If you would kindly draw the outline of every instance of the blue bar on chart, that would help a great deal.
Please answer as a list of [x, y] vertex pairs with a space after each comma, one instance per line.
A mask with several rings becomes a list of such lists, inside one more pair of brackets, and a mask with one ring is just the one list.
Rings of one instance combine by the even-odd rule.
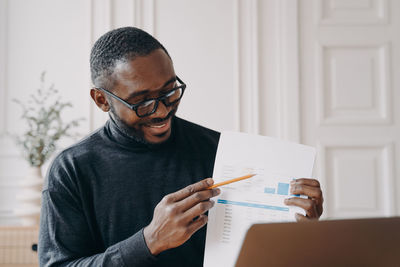
[[277, 194], [282, 195], [288, 195], [289, 189], [289, 184], [287, 183], [278, 183], [278, 185]]
[[271, 194], [275, 194], [275, 188], [266, 187], [265, 189], [264, 187], [264, 193]]
[[[269, 194], [287, 195], [289, 195], [289, 184], [287, 183], [278, 183], [277, 189], [273, 187], [265, 187], [264, 189], [264, 193]], [[295, 194], [297, 195], [293, 194], [290, 196], [294, 196], [298, 197], [301, 195]]]
[[261, 204], [255, 203], [244, 202], [234, 201], [222, 199], [218, 199], [217, 202], [218, 203], [222, 204], [226, 204], [242, 206], [255, 208], [268, 209], [273, 210], [289, 212], [289, 208], [287, 207], [274, 206]]

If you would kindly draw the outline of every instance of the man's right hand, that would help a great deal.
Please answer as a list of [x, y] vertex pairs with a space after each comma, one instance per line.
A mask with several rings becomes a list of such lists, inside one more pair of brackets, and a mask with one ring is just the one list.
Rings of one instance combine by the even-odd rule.
[[214, 206], [214, 201], [209, 199], [220, 194], [220, 189], [206, 189], [214, 183], [213, 178], [208, 178], [190, 185], [176, 192], [167, 195], [159, 202], [154, 211], [153, 218], [150, 224], [144, 228], [144, 237], [151, 254], [156, 255], [165, 250], [180, 246], [190, 238], [193, 234], [207, 223], [207, 217], [204, 213]]

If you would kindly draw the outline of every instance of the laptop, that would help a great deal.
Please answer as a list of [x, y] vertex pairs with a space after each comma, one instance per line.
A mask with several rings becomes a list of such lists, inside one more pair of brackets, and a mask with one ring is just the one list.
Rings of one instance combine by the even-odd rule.
[[315, 221], [296, 223], [285, 223], [255, 224], [248, 230], [235, 266], [239, 267], [280, 266], [400, 266], [400, 217], [387, 218]]

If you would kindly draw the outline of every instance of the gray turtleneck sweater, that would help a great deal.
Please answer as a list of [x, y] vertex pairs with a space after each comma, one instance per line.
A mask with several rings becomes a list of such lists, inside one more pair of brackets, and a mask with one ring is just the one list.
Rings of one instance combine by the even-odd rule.
[[47, 173], [43, 191], [38, 253], [41, 266], [202, 266], [203, 262], [206, 226], [199, 230], [185, 243], [179, 247], [165, 251], [156, 256], [151, 255], [144, 240], [143, 228], [149, 224], [152, 218], [154, 208], [164, 196], [205, 178], [212, 176], [214, 161], [219, 137], [219, 133], [181, 119], [173, 117], [171, 137], [164, 144], [149, 146], [138, 142], [123, 133], [110, 118], [104, 126], [78, 143], [60, 153], [52, 163]]

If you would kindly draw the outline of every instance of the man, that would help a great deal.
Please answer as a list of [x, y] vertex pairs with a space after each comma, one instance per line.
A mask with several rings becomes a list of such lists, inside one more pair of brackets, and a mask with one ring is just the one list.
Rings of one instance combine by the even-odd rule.
[[[39, 245], [39, 257], [41, 266], [202, 266], [203, 261], [207, 218], [206, 213], [215, 203], [210, 199], [220, 193], [219, 189], [206, 189], [214, 183], [211, 177], [219, 137], [219, 133], [176, 117], [175, 113], [186, 88], [184, 82], [175, 74], [172, 61], [165, 48], [155, 39], [144, 31], [131, 27], [109, 31], [95, 43], [91, 53], [91, 74], [94, 87], [89, 93], [100, 110], [109, 113], [109, 119], [104, 126], [78, 143], [60, 153], [49, 168], [43, 193]], [[287, 200], [286, 204], [300, 206], [306, 210], [307, 217], [299, 215], [298, 220], [317, 218], [322, 214], [322, 195], [318, 181], [311, 179], [298, 179], [292, 187], [292, 193], [309, 195], [309, 199], [294, 198]]]

